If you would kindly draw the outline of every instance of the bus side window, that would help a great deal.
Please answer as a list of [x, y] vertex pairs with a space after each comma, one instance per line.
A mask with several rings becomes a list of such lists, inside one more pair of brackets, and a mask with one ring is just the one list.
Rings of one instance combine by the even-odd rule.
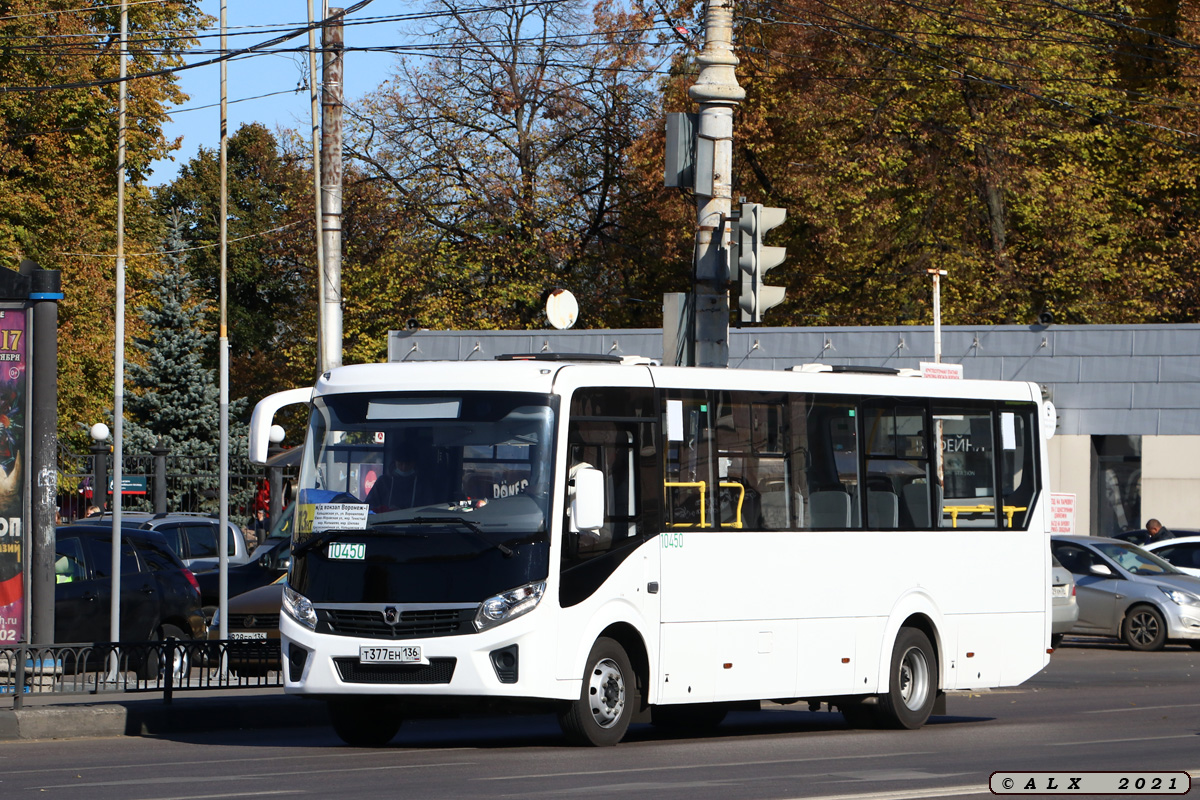
[[646, 502], [646, 487], [656, 473], [653, 418], [644, 415], [652, 406], [648, 392], [642, 398], [639, 390], [592, 389], [578, 391], [572, 401], [572, 415], [568, 428], [568, 468], [585, 464], [599, 470], [604, 476], [605, 524], [597, 531], [578, 531], [569, 518], [571, 486], [567, 486], [567, 498], [562, 559], [567, 564], [585, 561], [637, 540], [651, 532], [647, 520], [659, 512], [656, 502]]

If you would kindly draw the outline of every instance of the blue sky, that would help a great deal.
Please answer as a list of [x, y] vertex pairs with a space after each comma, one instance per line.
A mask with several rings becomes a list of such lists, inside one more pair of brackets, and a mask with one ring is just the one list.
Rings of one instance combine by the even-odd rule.
[[[306, 53], [274, 53], [230, 61], [227, 70], [228, 119], [230, 136], [244, 123], [258, 121], [273, 129], [278, 126], [308, 129], [310, 104], [306, 81], [308, 66]], [[218, 148], [220, 133], [220, 70], [217, 64], [179, 72], [180, 86], [191, 98], [171, 113], [172, 120], [164, 127], [167, 139], [183, 136], [182, 148], [174, 153], [174, 159], [155, 162], [150, 183], [156, 185], [172, 181], [180, 165], [195, 156], [199, 147]], [[229, 49], [240, 49], [275, 38], [284, 31], [304, 26], [307, 19], [307, 0], [226, 0], [226, 19]], [[347, 52], [345, 59], [346, 102], [352, 102], [376, 87], [387, 77], [396, 58], [392, 53]], [[397, 21], [383, 20], [367, 24], [345, 26], [346, 47], [395, 45], [402, 38]], [[404, 0], [378, 0], [348, 18], [347, 23], [413, 11], [415, 4]], [[214, 20], [213, 27], [202, 32], [200, 51], [219, 49], [219, 23]], [[201, 0], [200, 9], [218, 19], [220, 0]], [[279, 47], [307, 46], [306, 34]], [[188, 57], [189, 62], [211, 59], [213, 54], [207, 52]], [[314, 0], [315, 15], [321, 16], [321, 0]], [[333, 3], [334, 7], [350, 7], [354, 1]]]

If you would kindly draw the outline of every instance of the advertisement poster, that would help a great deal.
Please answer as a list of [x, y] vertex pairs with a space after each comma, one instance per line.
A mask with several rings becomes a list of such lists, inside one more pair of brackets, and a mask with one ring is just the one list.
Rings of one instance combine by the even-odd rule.
[[20, 641], [23, 637], [24, 608], [22, 534], [23, 502], [23, 452], [25, 448], [25, 418], [27, 385], [26, 332], [26, 311], [21, 307], [0, 307], [0, 646]]

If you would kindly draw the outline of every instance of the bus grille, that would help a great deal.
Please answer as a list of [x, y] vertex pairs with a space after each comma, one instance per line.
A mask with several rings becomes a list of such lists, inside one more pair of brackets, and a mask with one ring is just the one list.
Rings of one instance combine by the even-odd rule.
[[318, 631], [339, 635], [386, 639], [409, 639], [455, 635], [473, 632], [472, 621], [475, 615], [475, 608], [457, 609], [412, 610], [402, 612], [395, 624], [389, 624], [384, 619], [382, 611], [370, 610], [323, 609], [318, 611], [319, 620], [325, 624], [318, 627]]
[[450, 684], [456, 665], [457, 658], [450, 658], [430, 658], [430, 665], [370, 664], [362, 664], [355, 658], [335, 658], [334, 662], [341, 679], [348, 683], [373, 684]]

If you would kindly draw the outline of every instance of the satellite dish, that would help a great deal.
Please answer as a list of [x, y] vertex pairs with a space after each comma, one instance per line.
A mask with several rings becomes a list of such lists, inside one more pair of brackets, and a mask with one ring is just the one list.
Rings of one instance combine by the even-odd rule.
[[546, 302], [546, 314], [551, 325], [556, 329], [563, 330], [571, 328], [577, 320], [579, 310], [577, 301], [570, 291], [563, 289], [555, 289], [550, 292]]

